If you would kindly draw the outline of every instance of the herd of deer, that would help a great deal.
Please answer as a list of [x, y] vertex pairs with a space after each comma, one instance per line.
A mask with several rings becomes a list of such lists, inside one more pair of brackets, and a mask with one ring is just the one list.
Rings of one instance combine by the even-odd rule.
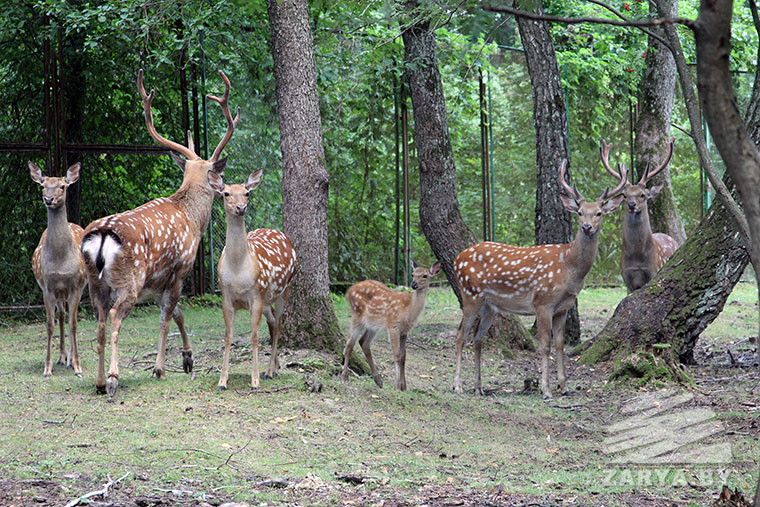
[[[223, 363], [218, 388], [226, 390], [234, 316], [238, 309], [250, 310], [252, 357], [251, 387], [259, 388], [258, 333], [263, 313], [270, 331], [272, 354], [264, 378], [270, 378], [278, 372], [277, 344], [281, 333], [281, 320], [296, 266], [296, 252], [290, 240], [280, 231], [261, 228], [246, 234], [244, 218], [250, 193], [259, 184], [262, 171], [256, 171], [241, 185], [227, 185], [222, 181], [226, 159], [220, 157], [240, 118], [240, 109], [233, 119], [228, 105], [230, 82], [221, 71], [226, 90], [222, 97], [208, 96], [222, 107], [228, 129], [208, 161], [196, 154], [190, 134], [187, 147], [163, 138], [154, 128], [151, 104], [155, 92], [145, 93], [142, 69], [137, 81], [143, 104], [147, 129], [153, 139], [166, 148], [185, 174], [180, 188], [171, 196], [154, 199], [134, 209], [98, 219], [84, 229], [67, 221], [65, 201], [67, 187], [79, 179], [80, 164], [71, 165], [65, 177], [47, 177], [33, 162], [29, 162], [31, 178], [41, 186], [49, 222], [32, 257], [34, 275], [43, 293], [47, 317], [47, 353], [43, 375], [52, 375], [52, 342], [56, 313], [59, 321], [60, 344], [58, 361], [82, 375], [76, 339], [78, 305], [86, 282], [97, 317], [98, 393], [115, 394], [119, 383], [118, 346], [121, 324], [137, 301], [155, 295], [161, 303], [158, 351], [153, 372], [159, 378], [164, 375], [166, 343], [171, 319], [176, 323], [183, 341], [183, 369], [188, 374], [193, 368], [192, 349], [178, 303], [185, 275], [192, 269], [201, 237], [207, 226], [215, 196], [222, 197], [226, 219], [226, 243], [217, 268], [222, 293], [225, 335]], [[645, 183], [668, 165], [673, 152], [673, 141], [667, 158], [656, 170], [646, 172], [637, 184], [630, 184], [624, 164], [613, 170], [608, 163], [610, 145], [603, 141], [600, 154], [603, 165], [619, 184], [589, 203], [565, 179], [566, 161], [559, 168], [563, 207], [579, 216], [579, 228], [573, 243], [522, 247], [483, 241], [459, 253], [453, 266], [461, 297], [463, 316], [457, 332], [454, 391], [462, 392], [461, 361], [465, 340], [474, 332], [475, 392], [481, 394], [480, 359], [482, 340], [496, 312], [536, 316], [542, 367], [541, 389], [544, 397], [551, 397], [548, 375], [552, 337], [555, 347], [559, 388], [563, 394], [567, 392], [563, 355], [566, 311], [572, 307], [595, 258], [603, 217], [627, 202], [623, 231], [622, 275], [629, 293], [645, 285], [678, 246], [670, 236], [652, 233], [646, 203], [660, 193], [662, 184], [647, 188]], [[438, 261], [429, 268], [414, 266], [410, 293], [393, 291], [381, 283], [370, 279], [350, 287], [346, 295], [352, 314], [340, 380], [347, 381], [349, 356], [358, 339], [377, 384], [383, 387], [369, 345], [378, 331], [387, 329], [396, 365], [395, 388], [405, 390], [406, 339], [422, 313], [432, 277], [442, 268]], [[107, 321], [110, 317], [111, 356], [107, 377], [104, 368]], [[66, 352], [64, 341], [64, 308], [69, 307], [70, 343]]]

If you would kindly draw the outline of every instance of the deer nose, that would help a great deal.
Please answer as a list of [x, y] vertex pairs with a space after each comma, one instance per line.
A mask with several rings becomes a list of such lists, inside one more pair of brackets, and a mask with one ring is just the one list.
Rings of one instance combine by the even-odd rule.
[[629, 202], [627, 203], [630, 210], [634, 210], [636, 206], [636, 203], [634, 202]]
[[245, 214], [246, 209], [247, 205], [237, 205], [236, 207], [236, 211], [238, 215], [242, 215]]
[[410, 285], [412, 289], [417, 289], [418, 285], [416, 281], [412, 281]]
[[587, 234], [591, 231], [592, 227], [590, 224], [583, 224], [582, 227], [583, 232]]
[[46, 205], [51, 205], [53, 202], [53, 197], [49, 197], [45, 196], [43, 199]]

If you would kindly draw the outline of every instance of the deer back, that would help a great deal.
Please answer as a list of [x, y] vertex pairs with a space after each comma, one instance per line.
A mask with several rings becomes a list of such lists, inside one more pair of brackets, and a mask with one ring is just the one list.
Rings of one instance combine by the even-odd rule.
[[273, 229], [260, 228], [247, 233], [247, 239], [253, 257], [258, 265], [258, 275], [257, 282], [261, 293], [266, 301], [271, 301], [279, 296], [289, 287], [295, 272], [296, 254], [291, 241], [284, 233]]
[[406, 312], [411, 303], [412, 293], [393, 291], [381, 282], [373, 280], [365, 280], [352, 286], [347, 290], [346, 297], [352, 313], [352, 319], [360, 320], [365, 326], [380, 329], [397, 325], [401, 315]]

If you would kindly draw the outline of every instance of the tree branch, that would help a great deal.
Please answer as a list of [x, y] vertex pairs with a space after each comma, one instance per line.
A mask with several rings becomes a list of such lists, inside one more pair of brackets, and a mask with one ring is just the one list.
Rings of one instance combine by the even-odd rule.
[[110, 475], [108, 478], [108, 482], [102, 488], [98, 490], [92, 491], [73, 500], [67, 503], [65, 507], [73, 507], [82, 503], [88, 503], [89, 498], [97, 496], [107, 497], [109, 488], [125, 479], [131, 472], [127, 472], [127, 473], [115, 480], [110, 479]]
[[646, 20], [631, 20], [619, 21], [611, 19], [590, 17], [584, 17], [572, 18], [534, 13], [508, 7], [500, 6], [485, 5], [481, 8], [486, 11], [505, 13], [537, 21], [543, 21], [567, 24], [578, 24], [583, 23], [600, 24], [625, 27], [668, 26], [666, 25], [681, 24], [692, 29], [696, 21], [688, 18], [657, 18]]
[[[669, 42], [659, 35], [641, 26], [637, 26], [638, 29], [649, 36], [653, 38], [669, 49], [673, 53], [674, 51]], [[598, 0], [586, 0], [592, 3], [598, 5], [608, 10], [617, 16], [621, 19], [625, 21], [629, 21], [629, 19], [624, 16], [616, 9]]]

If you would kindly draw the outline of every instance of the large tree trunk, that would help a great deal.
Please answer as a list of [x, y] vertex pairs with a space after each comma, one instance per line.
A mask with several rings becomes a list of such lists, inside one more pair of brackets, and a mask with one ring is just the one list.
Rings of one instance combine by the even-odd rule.
[[[658, 167], [667, 156], [670, 139], [670, 123], [675, 91], [676, 65], [671, 52], [651, 35], [648, 39], [645, 75], [640, 85], [638, 101], [638, 118], [634, 145], [636, 170], [636, 181], [632, 175], [631, 180], [635, 183], [643, 174], [647, 166], [651, 168]], [[664, 183], [664, 188], [660, 195], [649, 204], [650, 218], [653, 231], [668, 234], [681, 244], [685, 241], [686, 237], [673, 194], [670, 177], [670, 169], [666, 168], [652, 179], [652, 184]], [[661, 0], [660, 5], [662, 17], [676, 18], [678, 11], [677, 0]], [[664, 37], [664, 30], [659, 27], [652, 27], [653, 32]], [[657, 7], [650, 3], [650, 12], [657, 17]]]
[[294, 245], [297, 256], [297, 267], [283, 321], [283, 336], [289, 345], [329, 350], [338, 354], [342, 353], [342, 340], [329, 289], [327, 219], [329, 177], [325, 166], [316, 78], [316, 71], [307, 0], [267, 0], [271, 34], [283, 167], [282, 187], [283, 197], [283, 229]]
[[[558, 176], [558, 169], [562, 160], [569, 160], [568, 133], [568, 123], [564, 100], [562, 95], [560, 75], [553, 43], [546, 22], [530, 20], [519, 16], [517, 21], [532, 86], [534, 119], [536, 136], [537, 171], [535, 217], [535, 234], [536, 244], [566, 243], [572, 242], [574, 232], [570, 216], [563, 206], [559, 197], [561, 192]], [[580, 323], [576, 303], [568, 313], [565, 334], [567, 343], [573, 345], [580, 342]], [[540, 1], [537, 7], [537, 13], [543, 13], [543, 8]], [[522, 7], [519, 0], [514, 0], [514, 7]]]
[[[460, 212], [456, 192], [456, 168], [448, 128], [448, 123], [441, 79], [439, 72], [435, 37], [426, 18], [420, 15], [411, 26], [403, 27], [402, 33], [407, 67], [406, 74], [409, 84], [413, 107], [415, 140], [418, 152], [420, 179], [420, 217], [422, 229], [436, 257], [440, 262], [453, 290], [461, 301], [453, 267], [454, 260], [459, 253], [476, 242], [475, 237], [466, 225]], [[491, 329], [492, 334], [498, 334], [497, 329], [505, 333], [513, 344], [523, 347], [529, 346], [532, 342], [525, 329], [518, 320], [511, 316], [495, 319]], [[416, 1], [405, 2], [407, 12], [415, 11], [419, 7]]]

